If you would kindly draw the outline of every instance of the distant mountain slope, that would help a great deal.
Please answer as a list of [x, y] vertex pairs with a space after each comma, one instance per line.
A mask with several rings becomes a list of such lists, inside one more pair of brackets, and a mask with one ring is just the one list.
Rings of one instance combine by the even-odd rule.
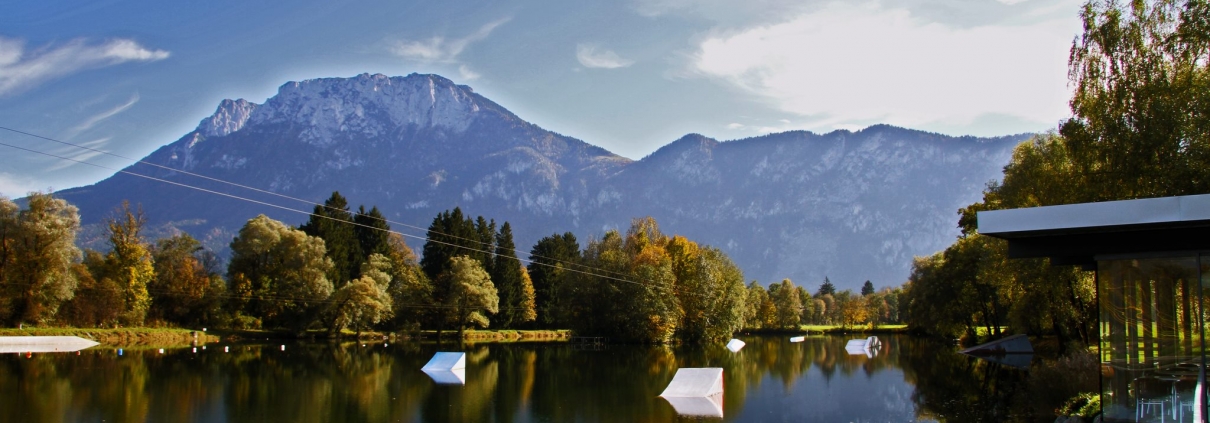
[[[329, 78], [287, 83], [263, 105], [227, 99], [192, 132], [152, 153], [144, 161], [298, 198], [321, 201], [337, 189], [354, 204], [376, 205], [392, 220], [426, 228], [435, 214], [458, 205], [470, 214], [512, 221], [519, 248], [526, 251], [542, 236], [570, 230], [583, 240], [600, 236], [605, 228], [626, 228], [631, 218], [654, 215], [666, 232], [681, 234], [726, 250], [751, 279], [767, 282], [788, 278], [814, 289], [825, 275], [842, 288], [856, 288], [867, 279], [878, 285], [897, 285], [906, 279], [911, 257], [943, 249], [957, 235], [955, 209], [977, 200], [985, 182], [997, 178], [1013, 147], [1024, 135], [995, 138], [951, 137], [881, 125], [856, 132], [838, 131], [822, 135], [799, 131], [721, 142], [692, 133], [637, 162], [528, 123], [468, 88], [436, 75], [385, 76], [364, 74], [351, 78]], [[85, 224], [99, 222], [125, 198], [141, 205], [159, 231], [185, 230], [221, 248], [246, 220], [262, 212], [296, 225], [305, 215], [119, 173], [94, 185], [57, 193], [78, 206]], [[136, 163], [128, 171], [307, 211], [310, 205], [201, 179], [175, 171]], [[99, 243], [95, 226], [84, 242]], [[392, 226], [418, 236], [424, 231]]]

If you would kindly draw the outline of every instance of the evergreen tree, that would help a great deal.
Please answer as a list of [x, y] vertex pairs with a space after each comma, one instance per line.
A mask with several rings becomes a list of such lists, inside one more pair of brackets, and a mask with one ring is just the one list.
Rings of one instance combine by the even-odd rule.
[[574, 234], [569, 231], [561, 235], [553, 234], [539, 240], [531, 250], [529, 261], [528, 272], [533, 282], [538, 319], [543, 327], [552, 328], [567, 324], [560, 322], [559, 316], [563, 315], [563, 309], [557, 301], [560, 297], [559, 290], [560, 286], [567, 276], [567, 270], [569, 266], [574, 266], [580, 261], [580, 247]]
[[516, 255], [511, 227], [508, 222], [504, 222], [496, 239], [495, 257], [490, 268], [489, 274], [499, 293], [500, 303], [500, 312], [497, 319], [500, 328], [512, 328], [517, 325], [532, 321], [537, 317], [534, 309], [533, 286], [525, 286], [526, 280], [522, 277], [523, 269]]
[[316, 206], [310, 219], [298, 228], [308, 235], [323, 239], [325, 245], [327, 256], [332, 262], [333, 266], [328, 279], [334, 283], [336, 288], [353, 279], [359, 277], [360, 265], [364, 260], [357, 237], [354, 231], [353, 216], [349, 211], [348, 202], [338, 191], [334, 191], [329, 199], [325, 201], [324, 206]]
[[390, 251], [389, 241], [390, 227], [385, 218], [375, 205], [368, 213], [364, 210], [364, 206], [360, 206], [352, 221], [357, 224], [353, 226], [355, 236], [358, 242], [360, 254], [364, 255], [362, 261], [374, 254], [388, 255]]
[[861, 289], [861, 294], [863, 297], [868, 296], [875, 293], [875, 290], [870, 280], [866, 280]]
[[835, 295], [836, 291], [835, 287], [825, 275], [825, 280], [820, 286], [815, 296], [818, 297], [825, 295]]

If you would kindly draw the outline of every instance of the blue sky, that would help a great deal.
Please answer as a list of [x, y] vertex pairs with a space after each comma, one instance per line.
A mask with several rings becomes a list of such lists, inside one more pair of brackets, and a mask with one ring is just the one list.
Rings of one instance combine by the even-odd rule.
[[[1069, 115], [1066, 58], [1073, 39], [1080, 33], [1079, 0], [732, 1], [728, 0], [508, 1], [215, 2], [104, 1], [5, 2], [0, 19], [0, 125], [137, 158], [188, 133], [226, 97], [261, 103], [287, 81], [368, 74], [436, 73], [468, 86], [533, 123], [636, 160], [691, 131], [725, 141], [798, 128], [823, 133], [884, 123], [954, 135], [987, 136], [1050, 130]], [[19, 197], [31, 190], [61, 189], [94, 183], [114, 172], [0, 146], [0, 195]], [[51, 152], [117, 169], [130, 163], [0, 130], [0, 142]]]

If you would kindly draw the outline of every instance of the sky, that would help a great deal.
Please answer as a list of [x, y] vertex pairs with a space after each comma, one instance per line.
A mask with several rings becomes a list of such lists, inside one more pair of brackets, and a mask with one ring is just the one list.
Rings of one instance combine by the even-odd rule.
[[[1052, 130], [1070, 114], [1066, 60], [1073, 41], [1081, 31], [1078, 0], [964, 0], [816, 1], [811, 0], [427, 1], [409, 0], [249, 2], [69, 1], [40, 2], [4, 1], [0, 22], [0, 126], [138, 159], [190, 132], [226, 98], [262, 103], [287, 82], [324, 77], [349, 77], [363, 73], [397, 75], [436, 73], [471, 88], [530, 122], [637, 160], [690, 132], [726, 141], [791, 130], [855, 130], [881, 123], [951, 135], [993, 136]], [[0, 130], [0, 143], [49, 153], [102, 166], [96, 167], [0, 145], [0, 194], [14, 199], [32, 191], [57, 190], [96, 183], [131, 162], [5, 130]]]

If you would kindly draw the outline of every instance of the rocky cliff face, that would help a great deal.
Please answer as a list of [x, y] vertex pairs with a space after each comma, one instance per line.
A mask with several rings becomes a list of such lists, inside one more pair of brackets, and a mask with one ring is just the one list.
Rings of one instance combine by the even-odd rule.
[[[287, 83], [262, 106], [242, 100], [226, 100], [192, 132], [143, 159], [166, 168], [134, 164], [127, 171], [246, 198], [251, 202], [120, 173], [94, 185], [58, 193], [79, 206], [85, 223], [97, 223], [125, 199], [141, 204], [156, 228], [187, 231], [221, 248], [246, 220], [261, 212], [296, 225], [306, 219], [304, 213], [337, 189], [355, 204], [376, 205], [392, 220], [394, 229], [421, 236], [435, 214], [459, 205], [468, 213], [512, 222], [519, 248], [526, 251], [542, 236], [570, 231], [585, 240], [611, 228], [626, 229], [631, 218], [652, 215], [665, 230], [719, 247], [732, 256], [749, 278], [767, 282], [788, 278], [813, 289], [827, 276], [841, 288], [856, 288], [867, 279], [878, 285], [897, 285], [906, 279], [912, 256], [928, 254], [947, 246], [957, 234], [955, 209], [977, 200], [985, 182], [997, 178], [1019, 136], [996, 138], [956, 138], [886, 126], [874, 126], [858, 132], [839, 131], [821, 135], [800, 131], [722, 142], [695, 134], [683, 137], [637, 162], [530, 124], [468, 88], [436, 75], [385, 76], [364, 74], [351, 78], [329, 78]], [[219, 183], [190, 173], [255, 188], [269, 193]]]

